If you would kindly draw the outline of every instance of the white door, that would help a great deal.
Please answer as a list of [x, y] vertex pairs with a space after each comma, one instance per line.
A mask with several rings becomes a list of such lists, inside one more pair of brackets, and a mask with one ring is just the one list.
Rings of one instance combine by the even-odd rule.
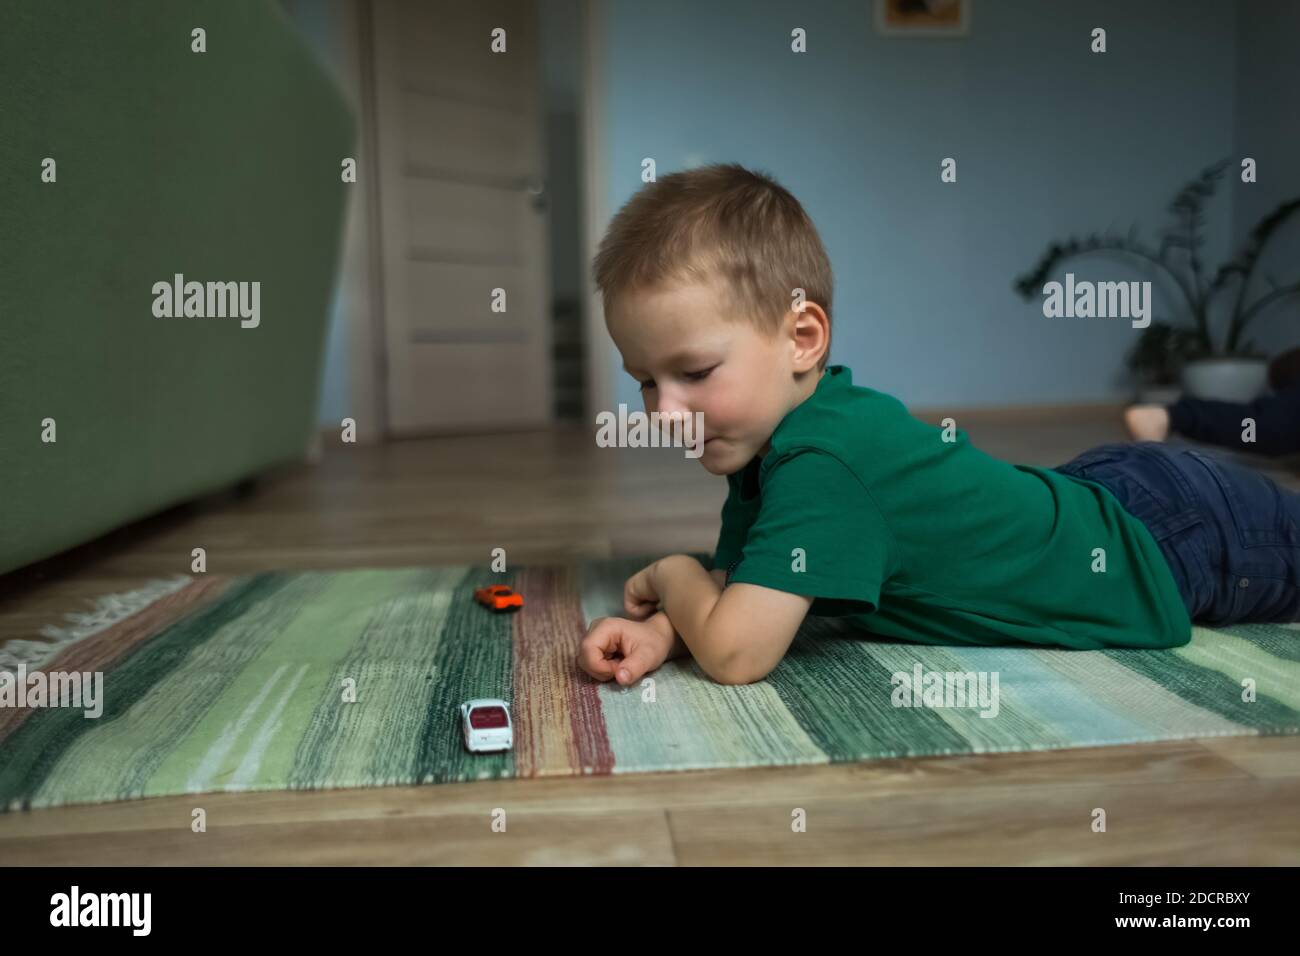
[[[432, 0], [374, 0], [372, 20], [375, 110], [379, 176], [382, 301], [385, 328], [389, 433], [393, 435], [545, 426], [552, 421], [550, 300], [544, 174], [542, 79], [535, 0], [439, 3]], [[504, 30], [505, 52], [493, 52], [494, 31]], [[505, 311], [493, 311], [503, 298]]]

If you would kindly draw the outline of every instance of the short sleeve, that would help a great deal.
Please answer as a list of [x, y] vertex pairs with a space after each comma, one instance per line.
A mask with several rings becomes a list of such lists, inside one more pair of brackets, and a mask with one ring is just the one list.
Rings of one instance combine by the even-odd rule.
[[727, 583], [750, 583], [811, 597], [819, 602], [818, 613], [827, 615], [869, 613], [878, 607], [882, 587], [897, 569], [897, 546], [872, 496], [847, 466], [831, 454], [811, 449], [796, 449], [771, 466], [762, 489], [761, 506], [744, 542], [742, 558]]

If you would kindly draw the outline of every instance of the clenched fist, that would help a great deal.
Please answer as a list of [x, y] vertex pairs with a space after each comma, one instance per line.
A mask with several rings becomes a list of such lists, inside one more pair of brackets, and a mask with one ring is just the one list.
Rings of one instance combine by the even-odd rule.
[[657, 611], [660, 600], [654, 581], [654, 573], [658, 560], [628, 578], [624, 587], [624, 611], [631, 617], [637, 620], [643, 620], [651, 616]]
[[590, 675], [602, 682], [613, 679], [622, 686], [629, 686], [663, 664], [673, 646], [673, 638], [654, 624], [604, 616], [593, 621], [579, 648], [579, 665]]

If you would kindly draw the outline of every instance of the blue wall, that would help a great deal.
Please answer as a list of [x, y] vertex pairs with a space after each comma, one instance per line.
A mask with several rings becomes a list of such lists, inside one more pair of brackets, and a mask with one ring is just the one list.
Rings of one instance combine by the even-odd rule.
[[[1234, 186], [1233, 217], [1234, 241], [1243, 242], [1256, 224], [1280, 202], [1300, 196], [1300, 56], [1296, 49], [1300, 36], [1300, 3], [1295, 0], [1242, 0], [1238, 4], [1238, 60], [1235, 139], [1239, 155], [1255, 158], [1259, 166], [1257, 184], [1241, 184], [1239, 172]], [[1300, 345], [1300, 297], [1291, 297], [1260, 316], [1246, 335], [1269, 354]], [[1300, 281], [1300, 216], [1295, 216], [1272, 240], [1257, 272], [1272, 275], [1284, 286]], [[1270, 288], [1261, 278], [1259, 286], [1252, 282], [1249, 302]]]
[[[1027, 304], [1012, 291], [1013, 278], [1029, 270], [1051, 239], [1139, 223], [1143, 238], [1154, 240], [1172, 194], [1203, 167], [1234, 152], [1238, 17], [1232, 4], [1211, 0], [1075, 2], [1017, 0], [975, 2], [970, 35], [957, 39], [902, 39], [875, 34], [869, 0], [716, 2], [605, 0], [607, 112], [604, 116], [611, 214], [638, 189], [641, 158], [655, 157], [660, 174], [704, 162], [735, 161], [771, 172], [802, 201], [822, 233], [836, 272], [832, 361], [852, 366], [856, 380], [920, 407], [1118, 400], [1128, 397], [1121, 359], [1137, 333], [1125, 319], [1044, 319], [1040, 298]], [[1211, 210], [1209, 260], [1216, 263], [1232, 245], [1233, 192], [1224, 187]], [[1294, 59], [1293, 43], [1264, 24], [1253, 30], [1255, 52]], [[1150, 275], [1095, 260], [1071, 269], [1081, 278], [1143, 279]], [[618, 401], [640, 407], [635, 387], [610, 348]], [[940, 183], [940, 159], [958, 159], [958, 183]], [[1106, 27], [1109, 53], [1090, 53], [1090, 30]], [[809, 53], [790, 53], [790, 30], [806, 28]], [[1268, 126], [1279, 93], [1259, 108], [1253, 125]]]

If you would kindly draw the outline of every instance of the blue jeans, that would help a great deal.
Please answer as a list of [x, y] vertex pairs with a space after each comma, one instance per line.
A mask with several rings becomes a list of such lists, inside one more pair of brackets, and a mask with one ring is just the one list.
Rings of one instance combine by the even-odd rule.
[[1166, 558], [1191, 619], [1202, 624], [1221, 625], [1242, 622], [1286, 622], [1300, 620], [1300, 495], [1281, 488], [1263, 475], [1245, 467], [1189, 449], [1172, 448], [1157, 442], [1107, 444], [1088, 451], [1053, 470], [1098, 483], [1109, 489], [1123, 507], [1146, 525]]

